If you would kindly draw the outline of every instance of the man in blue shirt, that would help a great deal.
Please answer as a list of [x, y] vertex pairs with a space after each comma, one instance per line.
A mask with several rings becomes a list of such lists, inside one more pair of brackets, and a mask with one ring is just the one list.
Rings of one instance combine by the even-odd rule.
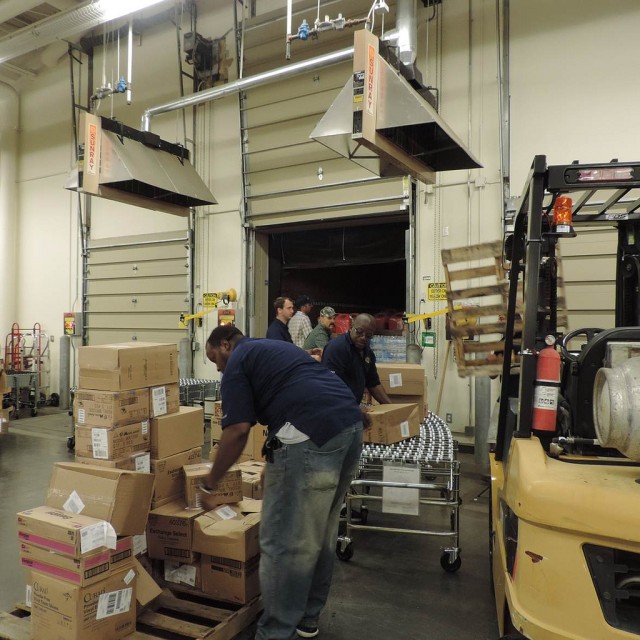
[[376, 366], [376, 358], [369, 345], [376, 327], [374, 317], [368, 314], [360, 314], [356, 318], [351, 329], [346, 333], [330, 341], [323, 350], [322, 363], [337, 374], [347, 385], [352, 391], [357, 403], [361, 402], [365, 388], [369, 390], [372, 396], [381, 404], [392, 403], [380, 382]]
[[362, 448], [362, 414], [350, 391], [338, 377], [293, 344], [277, 341], [245, 338], [236, 326], [219, 326], [211, 333], [206, 346], [207, 356], [223, 374], [221, 388], [223, 414], [221, 425], [223, 430], [216, 459], [203, 487], [203, 507], [212, 508], [215, 504], [207, 494], [241, 454], [253, 425], [258, 421], [269, 428], [264, 451], [267, 458], [260, 532], [260, 575], [264, 612], [258, 624], [256, 640], [293, 640], [298, 636], [309, 638], [318, 636], [318, 618], [328, 596], [332, 574], [340, 508], [357, 468]]
[[274, 302], [274, 309], [276, 314], [275, 318], [269, 326], [266, 335], [268, 339], [285, 341], [291, 343], [292, 339], [287, 326], [294, 314], [294, 307], [293, 302], [290, 298], [284, 297], [277, 297]]

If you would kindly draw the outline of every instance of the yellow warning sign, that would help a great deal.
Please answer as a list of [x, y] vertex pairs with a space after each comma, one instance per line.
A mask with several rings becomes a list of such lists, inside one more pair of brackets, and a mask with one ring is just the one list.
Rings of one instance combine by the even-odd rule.
[[427, 299], [430, 301], [447, 300], [446, 289], [446, 282], [433, 282], [427, 284]]
[[216, 307], [220, 300], [219, 294], [215, 293], [203, 293], [203, 304], [204, 308], [211, 308]]

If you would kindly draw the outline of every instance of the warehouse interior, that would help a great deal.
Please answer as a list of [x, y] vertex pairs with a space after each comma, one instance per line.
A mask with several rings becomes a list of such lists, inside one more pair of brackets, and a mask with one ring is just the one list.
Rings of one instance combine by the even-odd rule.
[[[21, 565], [14, 514], [43, 504], [55, 462], [73, 463], [78, 416], [72, 393], [82, 388], [81, 349], [126, 343], [176, 344], [176, 376], [142, 386], [180, 384], [180, 402], [166, 390], [166, 405], [201, 407], [203, 435], [171, 453], [198, 449], [203, 461], [213, 459], [220, 375], [206, 354], [207, 337], [216, 326], [231, 321], [248, 336], [262, 338], [274, 317], [274, 298], [307, 295], [312, 299], [311, 322], [317, 324], [321, 308], [330, 307], [347, 323], [359, 313], [372, 314], [378, 323], [374, 345], [401, 345], [401, 360], [375, 353], [381, 365], [416, 367], [422, 372], [420, 393], [392, 402], [418, 402], [424, 425], [431, 417], [456, 447], [439, 494], [450, 539], [353, 530], [355, 557], [336, 564], [332, 595], [321, 620], [323, 639], [355, 636], [450, 639], [587, 638], [564, 630], [559, 618], [514, 613], [516, 596], [495, 596], [516, 580], [509, 570], [495, 584], [491, 517], [509, 526], [509, 506], [493, 515], [488, 433], [507, 413], [502, 366], [474, 375], [451, 328], [453, 305], [443, 292], [450, 283], [449, 259], [473, 271], [492, 243], [503, 266], [509, 261], [501, 248], [521, 211], [537, 158], [545, 155], [547, 164], [637, 162], [635, 105], [638, 99], [633, 46], [640, 8], [635, 0], [618, 0], [611, 5], [591, 0], [230, 0], [0, 0], [0, 331], [0, 359], [6, 372], [0, 434], [2, 564], [8, 575], [0, 590], [0, 611], [9, 612], [25, 599], [26, 573]], [[616, 224], [635, 220], [635, 208], [607, 213], [629, 191], [607, 193], [597, 224], [584, 224], [576, 238], [561, 233], [552, 260], [561, 261], [558, 330], [559, 337], [586, 326], [585, 342], [604, 329], [640, 324], [620, 315], [622, 279], [618, 266], [632, 240], [623, 240]], [[435, 130], [405, 127], [408, 115], [388, 115], [404, 94], [396, 87], [375, 97], [377, 109], [393, 120], [381, 134], [374, 126], [375, 143], [360, 143], [353, 113], [366, 114], [369, 86], [358, 92], [358, 58], [373, 41], [379, 49], [376, 59], [430, 115]], [[640, 613], [626, 611], [612, 623], [607, 616], [607, 638], [634, 638], [640, 633]], [[526, 338], [526, 315], [519, 306], [501, 333]], [[617, 530], [624, 553], [639, 552], [640, 544], [622, 520]], [[372, 526], [406, 527], [371, 504]], [[405, 520], [429, 531], [434, 525], [430, 508]], [[156, 154], [172, 155], [161, 185]], [[236, 637], [253, 638], [253, 627], [246, 623]], [[548, 585], [544, 577], [531, 589], [540, 595]], [[346, 131], [338, 128], [346, 97]], [[189, 638], [167, 629], [162, 637]], [[510, 288], [506, 267], [500, 287]], [[9, 633], [0, 617], [0, 639]], [[480, 293], [469, 304], [482, 307]], [[155, 577], [153, 558], [145, 568]], [[594, 505], [609, 501], [598, 493]]]

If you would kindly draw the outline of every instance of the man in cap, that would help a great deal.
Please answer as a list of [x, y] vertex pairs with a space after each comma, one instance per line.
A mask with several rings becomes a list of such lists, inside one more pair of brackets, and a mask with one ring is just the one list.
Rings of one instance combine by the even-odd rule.
[[306, 338], [302, 347], [306, 350], [317, 348], [323, 349], [331, 339], [332, 331], [335, 326], [335, 310], [331, 307], [327, 306], [322, 308], [319, 314], [317, 325]]
[[295, 303], [296, 312], [289, 322], [288, 329], [294, 344], [302, 349], [305, 341], [305, 340], [312, 330], [312, 326], [309, 314], [313, 307], [311, 299], [306, 295], [300, 295], [295, 299]]

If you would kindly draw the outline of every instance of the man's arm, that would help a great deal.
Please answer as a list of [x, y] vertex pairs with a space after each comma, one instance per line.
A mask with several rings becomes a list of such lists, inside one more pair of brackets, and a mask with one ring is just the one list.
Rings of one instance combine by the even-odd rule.
[[368, 388], [369, 391], [378, 403], [383, 404], [391, 404], [391, 400], [380, 383], [378, 385]]
[[[210, 489], [214, 489], [227, 471], [237, 460], [241, 454], [246, 444], [252, 425], [248, 422], [242, 422], [230, 425], [223, 429], [218, 452], [211, 470], [204, 483], [205, 488]], [[203, 496], [203, 503], [206, 507], [206, 493]]]

